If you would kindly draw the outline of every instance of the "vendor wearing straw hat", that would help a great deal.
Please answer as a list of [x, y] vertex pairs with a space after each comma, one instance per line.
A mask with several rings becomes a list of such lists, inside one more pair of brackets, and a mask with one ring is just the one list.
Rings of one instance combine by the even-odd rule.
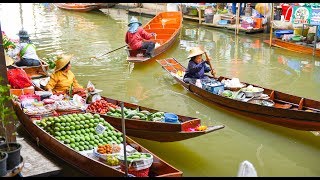
[[72, 55], [59, 55], [55, 61], [56, 66], [55, 69], [54, 73], [50, 76], [50, 80], [44, 88], [46, 90], [51, 91], [55, 94], [63, 94], [70, 90], [70, 87], [75, 92], [74, 90], [80, 90], [78, 91], [84, 92], [81, 94], [85, 93], [83, 88], [77, 81], [74, 74], [73, 73], [72, 74], [70, 61], [72, 57]]
[[138, 20], [136, 17], [132, 17], [128, 25], [128, 27], [129, 27], [125, 37], [125, 41], [128, 45], [130, 49], [135, 50], [142, 49], [146, 49], [146, 54], [145, 52], [144, 57], [151, 58], [152, 56], [152, 51], [154, 50], [155, 46], [155, 42], [151, 41], [152, 36], [156, 36], [156, 34], [154, 33], [149, 33], [142, 28], [141, 25], [142, 25]]
[[215, 69], [211, 70], [211, 68], [206, 65], [210, 63], [211, 58], [208, 58], [205, 60], [202, 59], [202, 56], [205, 52], [199, 47], [195, 47], [190, 50], [188, 58], [190, 58], [186, 72], [186, 73], [183, 78], [183, 81], [187, 83], [193, 83], [193, 85], [196, 81], [196, 79], [199, 79], [203, 80], [208, 79], [210, 78], [206, 75], [204, 74], [211, 71], [212, 75], [215, 76]]

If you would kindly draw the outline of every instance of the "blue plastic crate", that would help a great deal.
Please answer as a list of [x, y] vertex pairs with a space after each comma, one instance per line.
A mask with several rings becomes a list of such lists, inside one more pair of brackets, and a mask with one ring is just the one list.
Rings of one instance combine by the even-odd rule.
[[281, 38], [284, 34], [293, 34], [294, 31], [292, 30], [277, 30], [274, 32], [277, 38]]
[[[203, 89], [204, 89], [214, 94], [219, 94], [223, 92], [224, 90], [224, 84], [217, 81], [213, 81], [208, 83], [203, 83], [202, 85]], [[219, 84], [214, 86], [212, 84]]]

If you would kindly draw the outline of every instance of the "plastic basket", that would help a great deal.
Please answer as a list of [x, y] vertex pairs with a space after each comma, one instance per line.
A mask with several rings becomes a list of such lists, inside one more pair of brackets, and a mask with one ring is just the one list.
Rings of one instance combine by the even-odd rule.
[[[148, 177], [149, 175], [148, 176], [149, 172], [149, 168], [145, 168], [147, 169], [137, 170], [129, 170], [128, 168], [128, 173], [134, 175], [136, 177]], [[122, 171], [125, 171], [125, 166], [121, 164], [120, 166]]]

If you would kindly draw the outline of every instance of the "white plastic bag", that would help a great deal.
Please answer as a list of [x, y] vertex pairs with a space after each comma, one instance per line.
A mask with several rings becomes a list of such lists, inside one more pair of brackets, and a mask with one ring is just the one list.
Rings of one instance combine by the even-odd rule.
[[243, 161], [240, 165], [237, 177], [258, 177], [257, 174], [257, 173], [254, 167], [249, 161], [245, 160], [246, 161]]

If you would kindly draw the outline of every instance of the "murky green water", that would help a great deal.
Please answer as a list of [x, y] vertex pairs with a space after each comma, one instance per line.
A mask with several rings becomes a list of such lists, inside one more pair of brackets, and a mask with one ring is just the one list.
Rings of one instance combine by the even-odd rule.
[[[31, 34], [31, 38], [37, 47], [39, 56], [44, 57], [58, 53], [74, 54], [72, 69], [81, 84], [86, 85], [89, 80], [93, 82], [97, 88], [104, 90], [102, 94], [109, 97], [157, 109], [200, 118], [208, 125], [217, 124], [226, 125], [224, 129], [201, 137], [173, 143], [161, 143], [133, 138], [144, 146], [183, 172], [185, 176], [236, 176], [241, 162], [248, 159], [255, 167], [259, 176], [320, 176], [319, 161], [320, 139], [309, 132], [297, 131], [261, 122], [233, 114], [222, 109], [189, 93], [173, 80], [155, 61], [137, 65], [127, 63], [124, 48], [97, 59], [90, 58], [98, 56], [125, 45], [124, 38], [129, 17], [124, 10], [109, 9], [104, 12], [99, 11], [87, 13], [80, 13], [65, 11], [53, 7], [46, 8], [39, 4], [22, 4], [22, 17], [18, 4], [0, 4], [1, 29], [13, 38], [22, 26]], [[231, 31], [223, 31], [207, 27], [198, 27], [196, 23], [185, 20], [183, 26], [180, 37], [168, 51], [157, 58], [175, 57], [185, 66], [188, 62], [187, 57], [189, 48], [199, 45], [203, 45], [212, 59], [218, 75], [230, 77], [237, 77], [242, 81], [300, 96], [313, 99], [320, 100], [320, 59], [310, 56], [270, 47], [262, 41], [269, 38], [268, 34], [239, 35], [237, 39]], [[150, 17], [137, 16], [143, 24], [150, 20]]]

